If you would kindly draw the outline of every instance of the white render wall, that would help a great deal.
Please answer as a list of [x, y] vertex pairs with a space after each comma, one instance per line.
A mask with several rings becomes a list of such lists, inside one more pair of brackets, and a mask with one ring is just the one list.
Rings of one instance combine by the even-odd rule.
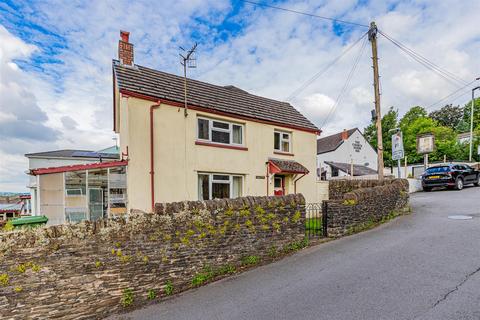
[[[317, 155], [317, 167], [327, 169], [327, 179], [331, 178], [331, 171], [329, 166], [324, 163], [327, 161], [346, 163], [350, 164], [353, 158], [353, 163], [359, 165], [364, 165], [372, 169], [377, 170], [377, 154], [373, 148], [357, 129], [351, 136], [334, 151]], [[338, 175], [346, 175], [341, 172]], [[358, 146], [356, 151], [354, 145]]]

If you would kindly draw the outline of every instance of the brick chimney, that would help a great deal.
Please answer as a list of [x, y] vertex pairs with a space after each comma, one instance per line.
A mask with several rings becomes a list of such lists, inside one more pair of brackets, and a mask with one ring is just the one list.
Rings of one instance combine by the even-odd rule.
[[133, 66], [134, 62], [133, 44], [129, 43], [129, 32], [125, 31], [120, 31], [120, 35], [121, 39], [119, 40], [118, 49], [118, 58], [121, 64], [126, 65]]
[[345, 128], [341, 134], [341, 137], [343, 141], [347, 140], [348, 138], [348, 133], [346, 129]]

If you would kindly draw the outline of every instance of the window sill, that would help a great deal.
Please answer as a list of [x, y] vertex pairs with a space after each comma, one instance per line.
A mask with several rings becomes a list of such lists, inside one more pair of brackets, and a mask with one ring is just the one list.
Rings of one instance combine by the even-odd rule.
[[294, 156], [294, 154], [292, 153], [278, 151], [274, 151], [274, 154], [288, 156]]
[[239, 146], [230, 145], [226, 145], [214, 143], [198, 141], [196, 141], [195, 144], [198, 145], [214, 147], [221, 148], [237, 150], [248, 151], [248, 148]]

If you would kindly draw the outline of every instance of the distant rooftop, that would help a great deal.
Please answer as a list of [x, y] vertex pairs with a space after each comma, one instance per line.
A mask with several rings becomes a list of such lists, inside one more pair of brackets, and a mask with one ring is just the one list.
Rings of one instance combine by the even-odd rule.
[[[336, 150], [344, 141], [342, 138], [343, 131], [335, 134], [321, 138], [317, 140], [317, 154], [320, 154], [330, 152]], [[354, 129], [347, 130], [346, 133], [346, 138], [348, 138], [359, 128], [352, 128]]]

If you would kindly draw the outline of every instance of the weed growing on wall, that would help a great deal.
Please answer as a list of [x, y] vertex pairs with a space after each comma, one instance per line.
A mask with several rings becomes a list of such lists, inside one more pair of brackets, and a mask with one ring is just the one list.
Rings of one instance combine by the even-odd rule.
[[297, 251], [306, 247], [309, 245], [309, 241], [306, 237], [301, 240], [297, 241], [294, 241], [284, 246], [283, 251], [286, 253]]
[[215, 269], [208, 265], [203, 268], [202, 272], [198, 273], [193, 277], [191, 282], [192, 286], [196, 287], [202, 285], [216, 277], [228, 274], [231, 274], [236, 272], [236, 267], [230, 264], [226, 264]]
[[249, 255], [242, 258], [241, 261], [242, 265], [247, 266], [253, 265], [257, 264], [260, 260], [261, 259], [257, 256], [253, 255]]
[[14, 230], [13, 222], [10, 220], [8, 220], [6, 224], [3, 227], [3, 231], [8, 232]]
[[156, 292], [152, 289], [149, 289], [147, 292], [147, 299], [151, 300], [155, 299], [157, 295], [156, 296]]
[[352, 206], [357, 204], [356, 200], [352, 199], [345, 199], [343, 202], [344, 205], [347, 205]]
[[1, 274], [0, 275], [0, 284], [3, 286], [8, 286], [9, 284], [9, 275], [5, 273]]
[[133, 304], [134, 300], [134, 294], [132, 289], [128, 288], [126, 289], [124, 289], [123, 292], [121, 300], [121, 305], [125, 308]]
[[168, 296], [172, 295], [174, 291], [174, 287], [171, 281], [169, 279], [166, 283], [164, 290], [165, 295]]

